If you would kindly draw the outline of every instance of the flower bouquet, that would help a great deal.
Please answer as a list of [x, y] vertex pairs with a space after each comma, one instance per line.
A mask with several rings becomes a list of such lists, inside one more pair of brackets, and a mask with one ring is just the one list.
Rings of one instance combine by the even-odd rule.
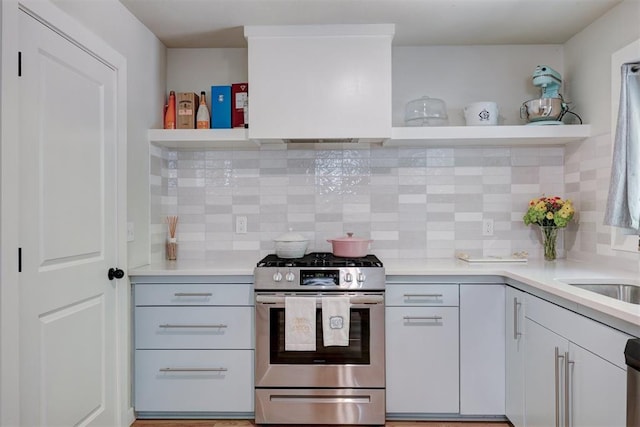
[[528, 209], [523, 218], [525, 225], [534, 224], [540, 226], [543, 238], [544, 256], [545, 260], [554, 260], [556, 257], [556, 247], [557, 233], [558, 229], [566, 227], [576, 213], [570, 200], [564, 200], [558, 196], [550, 197], [543, 197], [530, 200]]

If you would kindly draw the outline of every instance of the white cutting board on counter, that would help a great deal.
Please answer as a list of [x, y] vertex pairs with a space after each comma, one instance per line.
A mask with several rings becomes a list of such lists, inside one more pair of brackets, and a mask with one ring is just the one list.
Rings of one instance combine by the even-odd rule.
[[510, 256], [483, 256], [474, 256], [464, 253], [456, 254], [456, 258], [469, 263], [526, 263], [527, 259], [526, 255], [519, 254], [515, 254]]

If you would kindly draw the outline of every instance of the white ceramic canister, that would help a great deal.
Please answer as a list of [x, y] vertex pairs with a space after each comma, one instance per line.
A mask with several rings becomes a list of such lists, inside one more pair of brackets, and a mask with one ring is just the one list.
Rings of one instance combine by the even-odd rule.
[[463, 109], [466, 123], [467, 126], [492, 125], [497, 125], [499, 112], [497, 102], [475, 102], [464, 107]]

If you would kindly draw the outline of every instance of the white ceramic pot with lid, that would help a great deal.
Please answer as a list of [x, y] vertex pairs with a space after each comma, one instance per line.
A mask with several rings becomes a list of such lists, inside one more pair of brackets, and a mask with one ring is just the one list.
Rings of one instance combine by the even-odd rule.
[[498, 106], [497, 102], [487, 101], [476, 102], [466, 105], [463, 110], [465, 121], [467, 126], [472, 126], [497, 125], [499, 112]]
[[339, 257], [354, 258], [365, 257], [368, 253], [370, 244], [374, 240], [355, 237], [354, 238], [353, 233], [347, 233], [347, 236], [334, 239], [328, 239], [327, 241], [332, 244], [332, 251], [333, 255]]
[[276, 256], [280, 258], [300, 258], [305, 255], [308, 244], [308, 239], [298, 233], [293, 232], [291, 228], [288, 232], [283, 234], [274, 239], [275, 249]]

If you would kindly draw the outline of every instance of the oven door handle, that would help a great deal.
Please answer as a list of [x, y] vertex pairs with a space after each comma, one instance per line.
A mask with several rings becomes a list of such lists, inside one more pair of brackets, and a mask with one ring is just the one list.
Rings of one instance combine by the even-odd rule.
[[[364, 296], [350, 296], [350, 304], [377, 304], [384, 303], [384, 297], [380, 295], [368, 295]], [[256, 295], [256, 303], [265, 304], [284, 304], [286, 297], [282, 296]], [[321, 299], [319, 296], [316, 301], [317, 303], [321, 303]]]

